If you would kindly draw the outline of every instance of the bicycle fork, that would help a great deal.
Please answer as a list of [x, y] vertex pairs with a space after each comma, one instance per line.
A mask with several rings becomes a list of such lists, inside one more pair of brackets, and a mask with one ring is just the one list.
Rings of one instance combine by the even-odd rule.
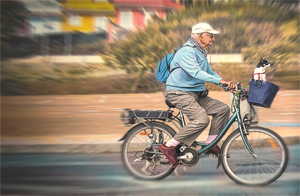
[[238, 109], [235, 105], [235, 111], [237, 115], [236, 116], [238, 122], [238, 126], [240, 131], [243, 142], [245, 145], [247, 149], [251, 155], [252, 158], [255, 158], [256, 157], [255, 153], [253, 149], [250, 145], [247, 137], [248, 133], [248, 130], [247, 132], [246, 127], [243, 121], [242, 121], [240, 113], [239, 108]]

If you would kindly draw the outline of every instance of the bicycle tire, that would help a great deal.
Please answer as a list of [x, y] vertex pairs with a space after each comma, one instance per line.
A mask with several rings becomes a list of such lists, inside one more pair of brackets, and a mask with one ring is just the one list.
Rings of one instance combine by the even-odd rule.
[[[147, 134], [151, 132], [151, 129], [142, 123], [135, 127], [126, 137], [122, 147], [122, 159], [125, 167], [130, 174], [137, 178], [145, 180], [157, 180], [165, 178], [173, 172], [175, 168], [170, 165], [168, 161], [164, 162], [165, 164], [164, 166], [159, 160], [159, 159], [165, 155], [156, 155], [155, 158], [151, 159], [137, 160], [140, 158], [146, 153], [140, 151], [145, 149], [149, 146], [150, 142]], [[172, 138], [176, 133], [171, 127], [165, 124], [158, 122], [151, 122], [150, 124], [156, 132], [160, 132], [164, 134], [163, 140], [166, 141]], [[144, 170], [143, 170], [146, 164], [153, 164]], [[156, 141], [157, 145], [163, 142]], [[158, 151], [157, 147], [154, 148], [157, 152]], [[159, 173], [153, 173], [154, 170]], [[139, 144], [135, 144], [134, 141], [138, 143]], [[155, 162], [151, 160], [159, 161]], [[156, 169], [153, 169], [155, 165]], [[137, 142], [142, 141], [139, 143]]]
[[[228, 137], [224, 142], [221, 149], [221, 161], [224, 172], [234, 181], [239, 184], [250, 185], [266, 185], [271, 183], [278, 179], [283, 173], [287, 167], [289, 154], [288, 153], [288, 149], [284, 141], [278, 134], [271, 130], [267, 128], [255, 126], [248, 128], [250, 134], [246, 136], [257, 157], [252, 157], [241, 140], [240, 132], [238, 129], [231, 133]], [[254, 167], [256, 170], [255, 174], [250, 173]], [[258, 139], [254, 137], [259, 137]]]

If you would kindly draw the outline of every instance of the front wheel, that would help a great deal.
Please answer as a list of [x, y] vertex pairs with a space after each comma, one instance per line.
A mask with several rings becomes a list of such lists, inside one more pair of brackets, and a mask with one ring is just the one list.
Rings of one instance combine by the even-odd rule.
[[[164, 142], [170, 140], [176, 133], [173, 129], [166, 125], [162, 123], [157, 122], [149, 123], [153, 128], [153, 132], [149, 127], [144, 124], [141, 124], [133, 129], [125, 139], [122, 148], [122, 156], [123, 162], [127, 170], [133, 175], [138, 178], [146, 180], [154, 180], [161, 179], [166, 177], [173, 172], [175, 168], [171, 166], [169, 162], [165, 157], [165, 156], [158, 152], [158, 146]], [[151, 143], [154, 145], [150, 148]]]
[[260, 127], [250, 127], [248, 130], [250, 134], [246, 136], [250, 145], [256, 154], [252, 157], [243, 142], [241, 135], [239, 130], [236, 130], [232, 133], [231, 133], [222, 146], [221, 152], [222, 158], [222, 166], [224, 171], [231, 179], [240, 184], [253, 185], [265, 185], [271, 183], [277, 179], [282, 175], [286, 168], [288, 163], [288, 150], [286, 145], [283, 140], [278, 134], [271, 130], [266, 128]]

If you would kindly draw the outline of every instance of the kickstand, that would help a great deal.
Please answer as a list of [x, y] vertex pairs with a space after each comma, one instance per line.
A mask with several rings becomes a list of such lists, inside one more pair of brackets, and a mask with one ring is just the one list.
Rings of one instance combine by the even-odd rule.
[[216, 167], [217, 170], [221, 164], [221, 156], [219, 154], [218, 159], [218, 163]]

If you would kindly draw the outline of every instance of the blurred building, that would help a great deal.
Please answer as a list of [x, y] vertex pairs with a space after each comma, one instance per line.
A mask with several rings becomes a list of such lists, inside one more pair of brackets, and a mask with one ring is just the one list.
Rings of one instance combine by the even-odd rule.
[[[153, 19], [165, 19], [168, 14], [185, 8], [185, 6], [170, 0], [17, 0], [22, 3], [26, 11], [26, 20], [23, 25], [23, 28], [17, 30], [18, 34], [7, 41], [7, 52], [7, 56], [17, 56], [23, 51], [24, 55], [31, 54], [51, 55], [62, 54], [85, 54], [93, 51], [81, 49], [88, 44], [93, 44], [105, 39], [110, 43], [117, 39], [123, 38], [127, 33], [132, 32], [138, 29], [144, 30], [147, 24]], [[17, 46], [20, 50], [14, 50]]]
[[110, 43], [115, 39], [121, 38], [125, 36], [129, 32], [134, 31], [137, 29], [144, 29], [145, 27], [152, 19], [157, 18], [165, 19], [168, 14], [174, 11], [178, 11], [179, 10], [184, 9], [184, 5], [180, 5], [172, 0], [111, 0], [115, 8], [116, 16], [112, 19], [112, 23], [110, 31], [108, 34], [109, 38], [108, 39]]
[[20, 0], [18, 1], [22, 2], [25, 7], [28, 11], [27, 16], [27, 20], [24, 24], [23, 27], [24, 28], [19, 31], [20, 34], [25, 36], [32, 35], [36, 35], [48, 33], [56, 33], [61, 32], [60, 24], [61, 18], [60, 6], [58, 2], [55, 0], [40, 1], [24, 0]]
[[28, 19], [19, 32], [22, 35], [27, 36], [58, 33], [71, 32], [93, 33], [102, 32], [106, 32], [108, 36], [108, 41], [111, 42], [115, 39], [124, 37], [126, 33], [131, 32], [137, 29], [144, 29], [147, 24], [154, 18], [158, 18], [165, 19], [168, 14], [185, 8], [181, 1], [169, 0], [20, 0], [24, 5], [28, 11]]
[[86, 33], [99, 32], [103, 32], [103, 31], [107, 32], [109, 28], [109, 18], [115, 16], [115, 12], [114, 7], [109, 1], [105, 0], [86, 0], [82, 1], [74, 0], [58, 0], [61, 4], [62, 10], [62, 18], [61, 29], [66, 32], [74, 31], [78, 31]]
[[[186, 7], [195, 6], [200, 6], [204, 4], [208, 5], [212, 3], [221, 2], [226, 3], [234, 0], [18, 0], [22, 2], [28, 11], [27, 20], [24, 24], [22, 29], [19, 30], [19, 34], [25, 36], [71, 32], [93, 33], [102, 32], [107, 32], [109, 42], [113, 41], [116, 38], [122, 38], [127, 33], [139, 29], [143, 30], [152, 18], [159, 18], [164, 19], [169, 13], [183, 9]], [[272, 5], [276, 5], [282, 8], [286, 8], [299, 11], [299, 1], [261, 0], [257, 0], [262, 3], [268, 3], [272, 2]], [[242, 2], [254, 0], [238, 0]]]

